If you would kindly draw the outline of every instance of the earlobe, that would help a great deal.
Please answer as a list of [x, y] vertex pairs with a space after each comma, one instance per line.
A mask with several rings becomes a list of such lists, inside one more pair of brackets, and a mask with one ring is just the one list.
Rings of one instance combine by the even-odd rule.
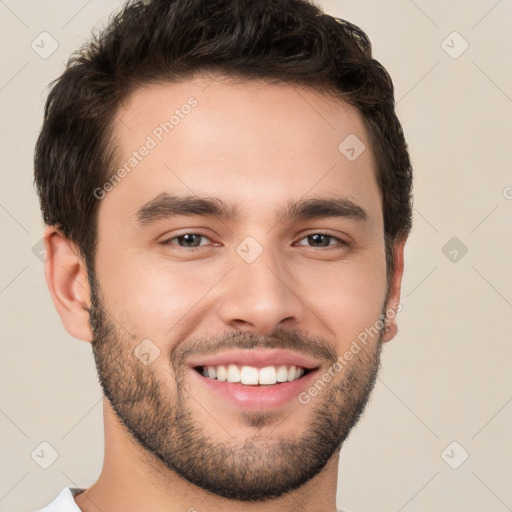
[[86, 267], [75, 245], [63, 236], [55, 227], [47, 226], [44, 232], [44, 240], [46, 253], [45, 266], [45, 273], [46, 279], [52, 299], [67, 332], [75, 338], [85, 341], [92, 341], [92, 334], [89, 322], [90, 292]]
[[394, 270], [389, 287], [388, 300], [386, 306], [386, 324], [384, 330], [382, 341], [385, 342], [391, 341], [398, 333], [397, 318], [396, 320], [397, 315], [400, 310], [400, 302], [401, 288], [404, 266], [404, 249], [407, 238], [406, 237], [398, 240], [393, 244], [393, 250]]

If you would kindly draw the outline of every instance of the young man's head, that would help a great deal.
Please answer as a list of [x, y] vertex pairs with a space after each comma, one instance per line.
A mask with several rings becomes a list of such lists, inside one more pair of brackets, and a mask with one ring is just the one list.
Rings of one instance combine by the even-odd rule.
[[[125, 459], [162, 479], [176, 474], [190, 483], [223, 498], [255, 502], [275, 498], [307, 485], [331, 461], [363, 410], [376, 378], [382, 344], [394, 337], [403, 268], [403, 247], [411, 227], [412, 171], [402, 130], [394, 111], [393, 85], [385, 69], [372, 58], [369, 38], [353, 24], [328, 16], [307, 0], [152, 0], [130, 2], [95, 39], [74, 56], [50, 93], [35, 156], [35, 177], [46, 224], [47, 277], [52, 297], [69, 334], [92, 343], [100, 381], [108, 401], [105, 418], [108, 439], [122, 443]], [[106, 461], [120, 459], [107, 440]]]

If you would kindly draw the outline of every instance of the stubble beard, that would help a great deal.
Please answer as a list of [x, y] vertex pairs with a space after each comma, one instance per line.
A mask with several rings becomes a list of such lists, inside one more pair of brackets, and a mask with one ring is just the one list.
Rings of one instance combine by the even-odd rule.
[[[383, 331], [379, 334], [377, 342], [360, 351], [307, 406], [297, 401], [297, 406], [291, 413], [298, 425], [304, 425], [304, 417], [309, 424], [294, 438], [284, 438], [278, 435], [280, 422], [288, 419], [269, 412], [242, 413], [237, 419], [254, 428], [254, 435], [236, 440], [236, 432], [226, 433], [226, 440], [216, 440], [208, 431], [208, 426], [197, 421], [186, 397], [191, 392], [184, 385], [185, 365], [175, 368], [174, 382], [169, 368], [169, 383], [175, 383], [175, 395], [156, 375], [152, 366], [146, 366], [134, 356], [134, 349], [140, 341], [123, 334], [117, 329], [100, 300], [95, 278], [90, 276], [91, 294], [90, 322], [93, 333], [92, 345], [100, 383], [105, 395], [127, 432], [139, 445], [167, 468], [198, 487], [224, 498], [248, 502], [260, 502], [279, 497], [302, 486], [321, 472], [331, 457], [337, 453], [362, 414], [375, 383], [379, 368]], [[306, 348], [309, 341], [305, 337], [303, 343]]]

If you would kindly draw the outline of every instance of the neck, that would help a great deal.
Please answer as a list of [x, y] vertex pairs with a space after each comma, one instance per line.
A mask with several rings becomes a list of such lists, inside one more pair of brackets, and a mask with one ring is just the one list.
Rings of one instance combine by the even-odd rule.
[[[107, 400], [104, 398], [105, 456], [102, 471], [97, 481], [88, 489], [75, 497], [75, 501], [83, 512], [138, 512], [143, 509], [153, 512], [239, 512], [242, 502], [219, 497], [188, 482], [166, 467], [155, 457], [133, 440], [112, 410]], [[243, 502], [243, 510], [249, 512], [295, 512], [299, 510], [307, 510], [311, 512], [336, 512], [336, 496], [339, 450], [329, 460], [323, 470], [315, 477], [300, 488], [290, 492], [281, 497], [262, 502]]]

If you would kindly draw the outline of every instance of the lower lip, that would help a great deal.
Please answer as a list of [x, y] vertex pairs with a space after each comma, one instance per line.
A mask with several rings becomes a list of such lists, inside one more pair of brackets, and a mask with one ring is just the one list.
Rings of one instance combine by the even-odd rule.
[[309, 373], [298, 379], [290, 382], [280, 383], [273, 385], [244, 385], [240, 383], [232, 383], [225, 381], [219, 381], [213, 378], [205, 377], [193, 369], [191, 371], [199, 381], [203, 385], [229, 403], [233, 405], [238, 409], [251, 411], [274, 410], [282, 407], [294, 401], [298, 401], [299, 394], [309, 387], [319, 370], [311, 370]]

